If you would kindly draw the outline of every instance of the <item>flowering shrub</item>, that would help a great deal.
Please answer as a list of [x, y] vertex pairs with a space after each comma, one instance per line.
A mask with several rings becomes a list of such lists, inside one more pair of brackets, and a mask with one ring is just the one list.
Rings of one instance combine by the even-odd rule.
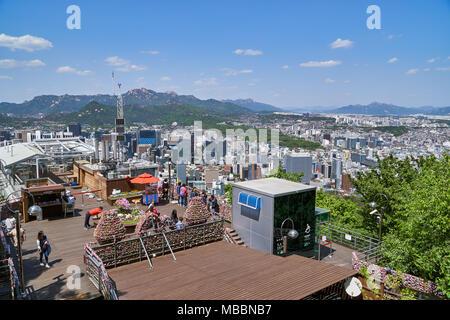
[[131, 213], [130, 202], [125, 198], [121, 198], [114, 203], [114, 206], [118, 209], [118, 213], [126, 215]]

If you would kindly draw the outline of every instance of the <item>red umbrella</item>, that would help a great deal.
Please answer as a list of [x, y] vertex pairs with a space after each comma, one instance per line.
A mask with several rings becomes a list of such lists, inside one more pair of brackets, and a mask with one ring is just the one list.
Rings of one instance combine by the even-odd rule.
[[145, 173], [131, 180], [131, 183], [138, 184], [151, 184], [155, 183], [159, 181], [159, 179], [149, 174]]

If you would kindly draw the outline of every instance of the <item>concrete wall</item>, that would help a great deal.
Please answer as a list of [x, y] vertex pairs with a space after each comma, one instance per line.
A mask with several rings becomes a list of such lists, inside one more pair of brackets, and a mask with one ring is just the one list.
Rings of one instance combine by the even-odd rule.
[[[273, 227], [274, 229], [273, 215], [274, 199], [270, 197], [241, 189], [237, 186], [233, 186], [232, 226], [249, 248], [256, 249], [267, 253], [272, 254], [273, 250]], [[261, 198], [261, 206], [259, 220], [257, 221], [248, 217], [241, 215], [241, 206], [238, 202], [240, 192], [244, 192], [251, 195], [254, 195]]]

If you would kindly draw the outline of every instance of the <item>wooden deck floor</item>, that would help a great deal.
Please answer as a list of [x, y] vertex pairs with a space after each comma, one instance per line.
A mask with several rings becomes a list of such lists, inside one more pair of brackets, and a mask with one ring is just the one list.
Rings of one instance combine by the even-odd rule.
[[177, 260], [173, 260], [171, 254], [151, 260], [155, 269], [150, 269], [147, 261], [132, 264], [108, 270], [108, 274], [116, 282], [119, 298], [125, 300], [130, 299], [219, 300], [233, 300], [237, 299], [250, 300], [298, 300], [327, 287], [334, 283], [356, 274], [355, 271], [295, 255], [284, 258], [220, 241], [203, 246], [175, 253]]
[[[84, 220], [84, 213], [88, 210], [100, 206], [107, 210], [110, 206], [105, 202], [97, 202], [96, 199], [88, 199], [85, 197], [83, 206], [81, 199], [77, 198], [75, 208], [79, 210], [73, 217], [69, 215], [68, 217], [54, 220], [32, 221], [22, 225], [26, 232], [26, 239], [23, 245], [24, 272], [26, 291], [31, 294], [32, 299], [46, 300], [65, 299], [90, 299], [101, 297], [98, 291], [90, 282], [85, 272], [85, 266], [83, 260], [83, 256], [84, 252], [83, 247], [85, 242], [94, 241], [93, 234], [94, 229], [84, 230], [83, 226]], [[48, 236], [52, 249], [49, 259], [50, 269], [39, 266], [39, 255], [37, 250], [36, 241], [37, 233], [42, 229]], [[79, 266], [81, 271], [81, 288], [72, 290], [67, 287], [67, 281], [70, 275], [67, 271], [67, 268], [72, 265]], [[179, 215], [182, 216], [184, 210], [175, 204], [167, 204], [156, 208], [164, 215], [170, 215], [173, 208], [177, 209]], [[78, 192], [74, 190], [73, 193]]]

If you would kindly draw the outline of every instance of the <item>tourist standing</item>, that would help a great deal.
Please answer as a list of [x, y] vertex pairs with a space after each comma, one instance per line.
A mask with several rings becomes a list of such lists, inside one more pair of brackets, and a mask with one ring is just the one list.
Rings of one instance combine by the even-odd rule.
[[181, 206], [184, 207], [187, 205], [187, 189], [185, 184], [182, 184], [180, 190]]
[[206, 206], [207, 204], [207, 196], [206, 191], [203, 191], [201, 196], [202, 200], [203, 201]]
[[171, 219], [173, 224], [175, 224], [179, 221], [178, 220], [177, 210], [175, 209], [172, 210]]
[[218, 203], [216, 198], [215, 195], [212, 195], [211, 198], [211, 211], [213, 215], [216, 215]]
[[50, 255], [51, 249], [50, 244], [47, 237], [44, 233], [43, 231], [39, 231], [37, 238], [37, 244], [39, 252], [40, 258], [40, 265], [44, 267], [43, 258], [44, 256], [46, 262], [45, 266], [46, 268], [50, 268], [49, 264], [48, 263], [48, 256]]
[[162, 174], [160, 174], [159, 180], [157, 186], [157, 190], [159, 197], [161, 197], [163, 193], [163, 183], [164, 181], [162, 177]]
[[181, 205], [180, 188], [181, 190], [181, 182], [178, 182], [176, 192], [177, 192], [177, 196], [178, 204]]

